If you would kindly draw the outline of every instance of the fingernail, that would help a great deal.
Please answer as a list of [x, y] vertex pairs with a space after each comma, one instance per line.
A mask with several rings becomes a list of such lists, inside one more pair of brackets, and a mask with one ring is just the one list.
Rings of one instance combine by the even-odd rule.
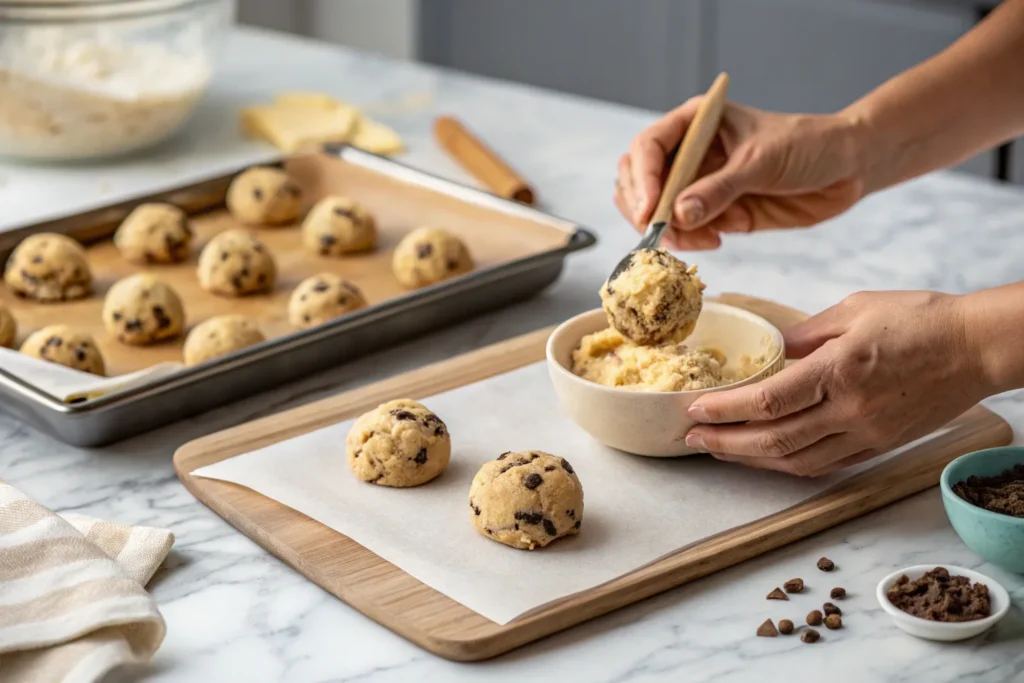
[[693, 404], [688, 410], [688, 415], [693, 419], [699, 422], [709, 422], [709, 417], [704, 407], [698, 404]]
[[707, 450], [704, 440], [698, 433], [688, 433], [685, 439], [685, 443], [689, 447], [703, 452]]
[[703, 202], [700, 199], [693, 197], [681, 199], [677, 204], [677, 214], [681, 219], [683, 227], [696, 227], [701, 220], [704, 214]]

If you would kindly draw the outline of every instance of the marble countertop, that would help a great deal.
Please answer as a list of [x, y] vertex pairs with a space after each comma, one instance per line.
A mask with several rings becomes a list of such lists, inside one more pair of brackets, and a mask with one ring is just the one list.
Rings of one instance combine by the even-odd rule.
[[[68, 168], [0, 165], [0, 220], [8, 227], [149, 190], [261, 160], [273, 154], [235, 133], [235, 109], [284, 89], [319, 89], [377, 109], [409, 142], [407, 162], [453, 178], [467, 179], [431, 142], [430, 124], [437, 113], [456, 113], [536, 184], [544, 208], [588, 226], [600, 235], [600, 246], [572, 257], [559, 283], [536, 299], [375, 355], [303, 382], [110, 447], [94, 449], [71, 448], [0, 414], [0, 476], [48, 506], [123, 522], [172, 528], [176, 547], [151, 586], [169, 626], [166, 640], [147, 671], [116, 674], [116, 681], [460, 681], [590, 681], [616, 683], [651, 681], [993, 681], [1024, 680], [1024, 580], [983, 563], [961, 544], [946, 520], [937, 489], [488, 662], [458, 665], [428, 654], [355, 612], [273, 558], [192, 498], [172, 473], [171, 454], [192, 438], [553, 323], [596, 304], [596, 291], [609, 269], [636, 241], [611, 204], [615, 162], [634, 133], [654, 118], [653, 113], [382, 59], [268, 33], [237, 31], [228, 42], [223, 69], [197, 117], [181, 137], [147, 154], [108, 165], [81, 164]], [[710, 291], [751, 292], [813, 313], [860, 289], [925, 288], [960, 293], [1024, 279], [1024, 192], [942, 172], [870, 198], [847, 214], [814, 230], [727, 238], [723, 249], [696, 257]], [[1001, 581], [1013, 594], [1016, 606], [998, 628], [969, 643], [939, 646], [898, 632], [874, 600], [874, 586], [883, 575], [902, 566], [932, 562], [973, 567]], [[762, 619], [787, 611], [765, 606], [766, 591], [794, 576], [801, 576], [822, 593], [833, 583], [847, 587], [845, 628], [814, 645], [752, 637]], [[1024, 392], [994, 397], [988, 404], [1024, 433]], [[824, 580], [813, 566], [822, 554], [835, 559], [841, 569]], [[806, 612], [793, 601], [791, 619]]]

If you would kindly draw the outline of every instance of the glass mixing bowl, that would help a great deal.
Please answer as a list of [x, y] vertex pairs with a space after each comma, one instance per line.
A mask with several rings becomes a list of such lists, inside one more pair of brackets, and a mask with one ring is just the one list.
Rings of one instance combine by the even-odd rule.
[[234, 0], [0, 0], [0, 155], [24, 159], [69, 160], [113, 156], [149, 146], [168, 138], [184, 125], [210, 83], [221, 42], [234, 16]]

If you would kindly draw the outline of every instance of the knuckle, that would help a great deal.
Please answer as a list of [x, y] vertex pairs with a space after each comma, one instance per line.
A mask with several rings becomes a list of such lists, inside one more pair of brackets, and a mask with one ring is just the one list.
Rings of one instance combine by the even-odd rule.
[[858, 310], [863, 309], [870, 297], [869, 293], [864, 291], [858, 291], [849, 295], [842, 300], [842, 305], [851, 310]]
[[759, 436], [756, 444], [756, 448], [759, 454], [770, 457], [782, 457], [795, 451], [795, 445], [793, 439], [788, 435], [774, 429], [770, 429]]
[[759, 419], [770, 420], [781, 416], [783, 409], [783, 402], [776, 391], [769, 387], [761, 385], [756, 388], [753, 395], [753, 409], [756, 415]]
[[786, 471], [796, 476], [807, 478], [816, 476], [817, 468], [815, 465], [804, 459], [794, 458], [787, 463]]

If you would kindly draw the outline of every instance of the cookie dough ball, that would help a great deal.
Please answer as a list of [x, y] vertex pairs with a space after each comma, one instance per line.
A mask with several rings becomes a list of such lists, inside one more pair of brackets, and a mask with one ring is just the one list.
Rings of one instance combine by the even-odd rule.
[[605, 283], [600, 292], [602, 303], [610, 324], [624, 336], [641, 345], [652, 345], [681, 342], [691, 334], [702, 309], [704, 284], [696, 274], [697, 267], [688, 265], [663, 249], [644, 249], [635, 251], [628, 267], [616, 277]]
[[84, 250], [78, 242], [66, 236], [54, 233], [40, 233], [24, 239], [11, 254], [7, 264], [4, 279], [7, 285], [15, 294], [42, 302], [71, 300], [83, 298], [90, 293], [92, 278]]
[[65, 325], [53, 325], [36, 331], [26, 339], [20, 350], [24, 354], [44, 360], [60, 364], [70, 368], [100, 376], [105, 374], [104, 360], [93, 338], [88, 334]]
[[376, 246], [377, 233], [374, 220], [365, 208], [350, 198], [339, 196], [328, 196], [318, 202], [307, 216], [302, 226], [303, 244], [312, 252], [326, 256], [338, 256], [372, 250]]
[[316, 326], [355, 310], [365, 307], [367, 303], [362, 293], [354, 284], [335, 274], [324, 273], [309, 278], [301, 282], [292, 293], [288, 307], [289, 322], [297, 328], [307, 328]]
[[222, 315], [207, 320], [193, 328], [187, 337], [183, 349], [184, 361], [187, 366], [194, 366], [241, 349], [257, 344], [265, 340], [255, 321], [244, 315]]
[[13, 347], [17, 330], [16, 322], [13, 316], [7, 308], [0, 306], [0, 346], [9, 348]]
[[358, 478], [369, 483], [392, 487], [410, 487], [423, 484], [437, 477], [448, 465], [451, 452], [451, 442], [446, 426], [440, 418], [418, 402], [406, 399], [401, 399], [388, 402], [361, 416], [352, 427], [347, 437], [347, 452], [349, 465]]
[[198, 264], [198, 277], [201, 286], [209, 292], [228, 296], [239, 296], [273, 289], [276, 277], [276, 266], [269, 252], [253, 234], [243, 229], [230, 229], [215, 236], [201, 252]]
[[149, 275], [133, 275], [118, 281], [110, 289], [105, 299], [102, 314], [104, 325], [108, 333], [123, 343], [131, 345], [143, 345], [175, 337], [181, 334], [185, 320], [184, 310], [180, 297], [169, 285]]
[[148, 203], [136, 207], [126, 218], [115, 232], [114, 243], [121, 254], [128, 261], [138, 263], [175, 263], [185, 261], [189, 255], [191, 242], [193, 237], [188, 218], [184, 211], [170, 204], [156, 203]]
[[428, 286], [471, 271], [474, 267], [472, 259], [465, 245], [460, 239], [441, 229], [427, 228], [420, 228], [408, 234], [397, 246], [393, 254], [392, 267], [395, 276], [404, 287], [411, 289]]
[[302, 207], [302, 192], [298, 184], [282, 170], [270, 167], [253, 167], [238, 175], [229, 186], [226, 198], [227, 207], [236, 220], [248, 225], [278, 225], [292, 222], [299, 217]]
[[581, 484], [572, 466], [563, 458], [539, 451], [508, 452], [483, 465], [474, 478], [470, 490], [469, 502], [471, 520], [478, 531], [489, 538], [512, 547], [531, 550], [538, 546], [543, 547], [561, 537], [577, 534], [581, 527], [584, 510], [584, 496]]

